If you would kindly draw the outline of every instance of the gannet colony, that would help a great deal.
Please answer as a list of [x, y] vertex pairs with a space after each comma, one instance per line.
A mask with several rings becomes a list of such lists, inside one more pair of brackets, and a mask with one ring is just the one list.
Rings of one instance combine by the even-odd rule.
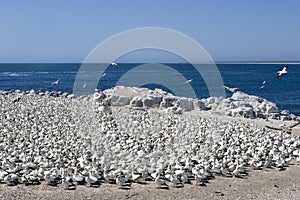
[[116, 184], [121, 188], [131, 188], [135, 184], [150, 181], [155, 181], [157, 188], [182, 187], [186, 184], [192, 184], [202, 186], [207, 184], [218, 175], [222, 176], [243, 178], [252, 170], [270, 168], [284, 170], [290, 162], [300, 162], [300, 142], [299, 137], [283, 130], [274, 130], [257, 125], [256, 120], [242, 121], [223, 121], [213, 117], [204, 117], [200, 114], [192, 114], [191, 111], [205, 110], [204, 112], [240, 117], [285, 120], [292, 120], [296, 122], [300, 118], [285, 111], [280, 112], [275, 104], [264, 99], [239, 92], [234, 93], [231, 98], [210, 98], [199, 100], [173, 96], [160, 90], [152, 90], [137, 88], [116, 87], [102, 92], [97, 90], [94, 95], [76, 97], [72, 94], [59, 92], [11, 91], [0, 91], [0, 182], [12, 186], [19, 184], [29, 185], [44, 182], [51, 186], [62, 185], [67, 189], [76, 189], [78, 184], [97, 187], [103, 184]]

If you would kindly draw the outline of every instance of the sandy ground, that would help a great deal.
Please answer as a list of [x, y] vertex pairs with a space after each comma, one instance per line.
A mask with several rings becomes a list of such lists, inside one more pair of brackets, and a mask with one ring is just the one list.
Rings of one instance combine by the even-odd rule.
[[83, 186], [78, 186], [76, 190], [66, 190], [62, 187], [53, 187], [42, 184], [34, 186], [26, 186], [22, 185], [10, 187], [5, 185], [0, 185], [0, 198], [3, 199], [300, 199], [300, 166], [296, 165], [291, 165], [284, 171], [280, 171], [273, 169], [255, 171], [251, 171], [248, 177], [244, 179], [234, 178], [217, 177], [205, 186], [187, 185], [187, 184], [182, 188], [176, 188], [170, 187], [170, 190], [161, 189], [157, 189], [154, 182], [145, 182], [148, 184], [132, 184], [132, 188], [128, 190], [119, 189], [118, 186], [104, 183], [98, 188], [90, 188]]

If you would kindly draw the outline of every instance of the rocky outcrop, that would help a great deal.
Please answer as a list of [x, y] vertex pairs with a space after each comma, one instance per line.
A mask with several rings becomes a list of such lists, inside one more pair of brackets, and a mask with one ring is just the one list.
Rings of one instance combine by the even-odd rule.
[[[280, 112], [276, 104], [260, 97], [250, 95], [240, 91], [236, 92], [229, 98], [219, 97], [211, 97], [203, 99], [195, 99], [184, 97], [179, 97], [161, 90], [160, 89], [150, 90], [145, 88], [141, 88], [117, 86], [117, 87], [101, 92], [109, 98], [112, 106], [120, 106], [129, 105], [135, 108], [158, 108], [165, 109], [166, 112], [172, 112], [178, 114], [194, 110], [208, 110], [211, 112], [217, 112], [225, 115], [234, 116], [238, 116], [248, 118], [260, 118], [267, 119], [269, 118], [281, 120], [295, 120], [297, 117], [291, 114], [287, 111]], [[104, 95], [94, 95], [94, 99], [102, 99]]]
[[72, 94], [64, 92], [45, 92], [39, 91], [35, 92], [34, 90], [26, 91], [15, 90], [9, 91], [1, 91], [0, 94], [5, 95], [10, 93], [14, 93], [18, 95], [35, 95], [59, 98], [67, 98], [71, 99], [76, 98], [86, 98], [94, 101], [101, 102], [106, 105], [117, 106], [129, 106], [135, 109], [142, 109], [157, 108], [165, 110], [166, 112], [170, 112], [178, 114], [194, 110], [199, 110], [213, 112], [230, 116], [236, 116], [248, 118], [278, 119], [279, 120], [300, 120], [298, 117], [286, 110], [280, 111], [276, 104], [260, 97], [250, 95], [240, 91], [236, 92], [229, 98], [219, 97], [212, 97], [201, 99], [195, 99], [175, 96], [160, 89], [151, 90], [146, 88], [144, 88], [117, 86], [113, 88], [102, 91], [96, 89], [94, 94], [81, 97], [77, 97]]

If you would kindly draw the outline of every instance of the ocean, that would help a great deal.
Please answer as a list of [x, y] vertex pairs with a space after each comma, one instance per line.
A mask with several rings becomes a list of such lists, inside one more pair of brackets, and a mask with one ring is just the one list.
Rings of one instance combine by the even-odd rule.
[[[222, 64], [216, 64], [225, 85], [231, 87], [237, 87], [242, 91], [249, 94], [259, 96], [268, 100], [276, 103], [281, 110], [287, 109], [292, 113], [300, 116], [300, 64], [289, 64], [288, 73], [277, 79], [276, 72], [282, 69], [284, 64], [280, 63], [274, 63], [270, 64], [262, 63], [249, 64], [245, 63], [224, 63]], [[81, 64], [79, 63], [14, 63], [4, 64], [0, 64], [0, 90], [10, 90], [18, 89], [23, 90], [60, 91], [72, 93], [75, 79]], [[187, 84], [191, 84], [196, 92], [198, 98], [206, 98], [210, 96], [205, 82], [198, 74], [194, 72], [190, 64], [183, 63], [173, 64], [165, 64], [181, 74], [188, 80], [192, 81]], [[115, 86], [118, 80], [131, 69], [141, 65], [141, 63], [121, 63], [116, 67], [110, 66], [105, 70], [105, 75], [100, 78], [97, 87], [102, 90]], [[154, 77], [160, 73], [144, 70], [140, 71], [134, 71], [131, 77], [131, 82], [134, 83], [135, 77], [140, 80], [152, 73]], [[158, 87], [168, 91], [169, 88], [154, 82], [142, 86], [153, 89]], [[171, 75], [165, 78], [177, 84], [176, 76]], [[60, 78], [59, 84], [50, 84]], [[261, 88], [263, 81], [266, 81], [265, 87]], [[178, 88], [182, 87], [182, 83], [178, 83]], [[225, 95], [230, 96], [231, 94], [227, 92]], [[86, 72], [88, 73], [95, 74], [95, 72]]]

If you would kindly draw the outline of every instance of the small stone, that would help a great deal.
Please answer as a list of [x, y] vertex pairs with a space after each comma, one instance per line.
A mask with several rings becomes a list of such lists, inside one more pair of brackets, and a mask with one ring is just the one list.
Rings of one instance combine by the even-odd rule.
[[181, 107], [184, 111], [190, 111], [194, 109], [194, 103], [193, 99], [184, 97], [181, 97], [177, 99], [176, 104], [177, 107]]
[[112, 96], [111, 99], [111, 104], [114, 106], [122, 106], [129, 105], [130, 102], [129, 97], [125, 96]]

